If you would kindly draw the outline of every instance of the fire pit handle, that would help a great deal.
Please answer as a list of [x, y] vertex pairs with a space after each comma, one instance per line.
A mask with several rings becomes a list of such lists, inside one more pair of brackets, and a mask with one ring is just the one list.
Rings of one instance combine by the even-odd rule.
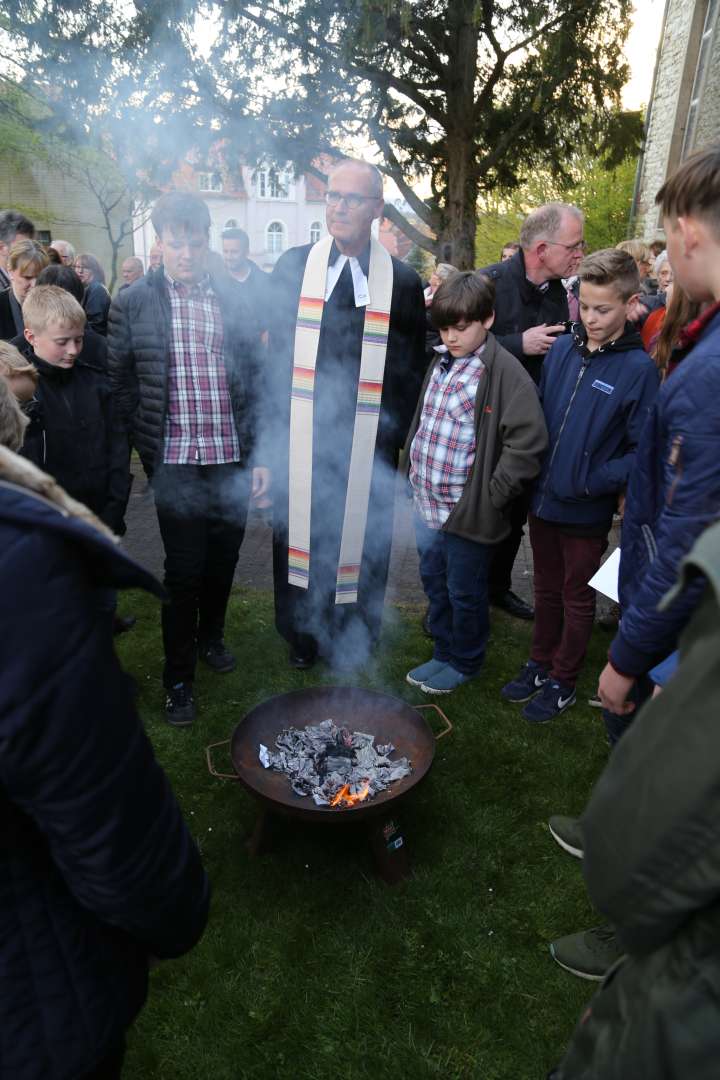
[[219, 779], [236, 780], [238, 779], [237, 773], [232, 774], [222, 773], [216, 770], [212, 758], [212, 750], [219, 747], [228, 747], [230, 744], [230, 739], [226, 739], [206, 746], [206, 756], [209, 773], [214, 777]]
[[414, 707], [418, 711], [430, 709], [435, 711], [445, 723], [445, 729], [434, 736], [436, 741], [447, 735], [453, 730], [453, 726], [450, 720], [437, 704], [415, 705]]

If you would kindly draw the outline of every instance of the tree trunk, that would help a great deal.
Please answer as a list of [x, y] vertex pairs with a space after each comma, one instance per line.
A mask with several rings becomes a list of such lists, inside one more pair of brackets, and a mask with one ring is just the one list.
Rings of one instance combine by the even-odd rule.
[[475, 239], [477, 212], [478, 174], [475, 139], [471, 119], [474, 115], [478, 38], [475, 0], [456, 0], [450, 7], [453, 62], [447, 76], [446, 130], [446, 175], [445, 198], [438, 238], [439, 258], [461, 270], [473, 270], [475, 263]]
[[475, 164], [475, 152], [472, 140], [466, 137], [454, 136], [447, 140], [447, 177], [446, 202], [442, 216], [442, 226], [438, 239], [439, 260], [451, 264], [460, 270], [470, 270], [475, 268], [475, 244], [477, 220], [477, 202], [478, 180]]

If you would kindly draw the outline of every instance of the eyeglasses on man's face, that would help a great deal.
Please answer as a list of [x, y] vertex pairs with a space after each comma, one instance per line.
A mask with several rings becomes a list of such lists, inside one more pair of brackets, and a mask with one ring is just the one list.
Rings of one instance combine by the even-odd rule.
[[328, 205], [334, 207], [339, 206], [342, 201], [345, 204], [346, 208], [352, 210], [358, 209], [364, 201], [371, 201], [375, 202], [379, 200], [379, 196], [366, 196], [355, 193], [343, 193], [331, 190], [325, 191], [325, 200]]
[[559, 242], [547, 240], [543, 242], [549, 245], [559, 246], [565, 249], [568, 253], [577, 251], [584, 252], [587, 250], [587, 243], [584, 239], [572, 244], [567, 244]]

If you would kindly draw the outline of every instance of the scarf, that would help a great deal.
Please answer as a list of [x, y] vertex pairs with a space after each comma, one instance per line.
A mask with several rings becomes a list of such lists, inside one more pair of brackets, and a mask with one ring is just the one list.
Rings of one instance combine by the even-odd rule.
[[[369, 301], [365, 311], [357, 400], [338, 568], [336, 578], [336, 603], [356, 603], [367, 519], [370, 488], [386, 358], [393, 282], [392, 260], [385, 248], [372, 237], [368, 280]], [[304, 273], [296, 326], [290, 417], [288, 579], [290, 584], [307, 589], [309, 584], [313, 442], [313, 410], [315, 371], [324, 306], [328, 263], [333, 241], [330, 236], [311, 247]]]

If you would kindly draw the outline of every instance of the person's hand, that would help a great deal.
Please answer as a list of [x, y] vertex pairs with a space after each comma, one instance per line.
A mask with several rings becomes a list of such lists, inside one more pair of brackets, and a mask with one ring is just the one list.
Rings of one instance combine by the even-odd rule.
[[251, 497], [255, 505], [260, 508], [266, 508], [271, 505], [271, 501], [268, 496], [271, 482], [271, 475], [270, 468], [259, 466], [252, 469], [252, 480]]
[[617, 512], [618, 516], [622, 519], [624, 518], [625, 507], [626, 501], [626, 492], [621, 492], [618, 496], [617, 508]]
[[642, 303], [638, 297], [634, 297], [631, 301], [628, 307], [628, 320], [634, 324], [638, 322], [649, 314], [649, 309]]
[[598, 695], [604, 708], [613, 713], [620, 716], [627, 715], [635, 710], [635, 703], [626, 701], [627, 696], [635, 682], [634, 678], [623, 675], [617, 672], [609, 662], [603, 670], [600, 677], [598, 687]]
[[522, 348], [525, 355], [531, 356], [544, 355], [554, 342], [558, 334], [564, 331], [565, 327], [563, 323], [550, 325], [544, 324], [527, 329], [522, 335]]

